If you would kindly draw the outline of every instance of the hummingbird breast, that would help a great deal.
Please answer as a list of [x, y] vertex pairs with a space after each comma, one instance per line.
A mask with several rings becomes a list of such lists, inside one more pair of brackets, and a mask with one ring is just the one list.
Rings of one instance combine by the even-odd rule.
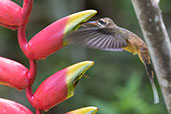
[[137, 54], [139, 57], [142, 63], [147, 62], [145, 63], [151, 64], [149, 53], [148, 49], [144, 41], [136, 35], [134, 33], [130, 32], [129, 33], [128, 37], [129, 36], [127, 40], [127, 44], [128, 44], [125, 48], [124, 46], [124, 50], [125, 50], [135, 55]]
[[127, 46], [123, 48], [125, 50], [135, 55], [136, 54], [138, 54], [141, 47], [144, 47], [144, 43], [145, 44], [143, 40], [141, 40], [138, 36], [133, 33], [129, 31], [128, 31], [125, 33], [129, 35], [128, 36], [126, 40], [127, 40]]

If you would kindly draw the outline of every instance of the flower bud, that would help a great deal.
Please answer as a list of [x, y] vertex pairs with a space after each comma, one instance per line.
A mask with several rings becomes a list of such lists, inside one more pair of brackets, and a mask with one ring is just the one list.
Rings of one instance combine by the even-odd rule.
[[16, 28], [20, 25], [21, 19], [21, 7], [12, 1], [10, 0], [0, 0], [0, 25], [4, 26], [5, 27], [13, 30], [18, 29]]
[[23, 65], [15, 61], [2, 57], [0, 57], [0, 84], [12, 87], [19, 89], [22, 89], [28, 86], [29, 85], [29, 81], [27, 76], [28, 72], [28, 69]]
[[90, 107], [86, 107], [78, 109], [65, 113], [66, 114], [95, 114], [99, 109], [98, 108], [93, 106], [88, 106]]
[[22, 105], [18, 103], [13, 101], [0, 98], [0, 114], [33, 114], [29, 109]]
[[81, 62], [68, 67], [54, 74], [41, 83], [40, 85], [37, 89], [32, 98], [34, 99], [31, 102], [32, 106], [36, 108], [37, 109], [46, 111], [63, 101], [73, 96], [74, 94], [74, 90], [78, 82], [81, 78], [84, 73], [95, 63], [91, 61], [83, 61], [85, 62]]
[[65, 45], [63, 40], [63, 36], [74, 29], [76, 26], [82, 22], [84, 22], [86, 21], [94, 15], [96, 14], [96, 11], [94, 10], [88, 10], [80, 12], [79, 12], [65, 17], [51, 24], [42, 30], [38, 33], [28, 42], [27, 47], [27, 52], [29, 53], [29, 57], [27, 58], [30, 58], [34, 60], [37, 60], [45, 58], [49, 55], [60, 49]]

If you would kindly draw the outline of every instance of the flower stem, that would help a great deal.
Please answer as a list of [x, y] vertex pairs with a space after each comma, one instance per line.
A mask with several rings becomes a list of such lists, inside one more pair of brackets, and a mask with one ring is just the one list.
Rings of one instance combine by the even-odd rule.
[[36, 110], [36, 114], [42, 114], [41, 110], [37, 109]]
[[29, 57], [28, 54], [27, 50], [26, 49], [27, 45], [27, 41], [25, 33], [26, 27], [27, 21], [28, 23], [29, 17], [30, 15], [32, 10], [33, 0], [24, 0], [22, 9], [21, 10], [21, 19], [20, 26], [18, 28], [18, 41], [21, 49], [26, 56]]
[[21, 25], [23, 26], [19, 26], [18, 29], [18, 39], [19, 45], [21, 49], [25, 55], [27, 58], [28, 56], [26, 48], [27, 44], [27, 40], [25, 34], [26, 25]]
[[32, 105], [32, 103], [34, 99], [33, 92], [32, 91], [32, 87], [30, 86], [25, 89], [26, 91], [26, 95], [28, 100]]
[[36, 77], [37, 70], [36, 61], [34, 60], [29, 60], [30, 68], [28, 75], [28, 79], [29, 79], [31, 86], [33, 84]]
[[27, 23], [32, 10], [33, 0], [24, 0], [22, 9], [21, 10], [21, 16], [22, 20], [21, 24], [26, 24]]
[[[26, 95], [28, 100], [32, 105], [34, 98], [32, 91], [32, 87], [30, 86], [25, 89], [26, 91]], [[42, 114], [42, 111], [38, 109], [36, 109], [36, 114]]]
[[[34, 98], [34, 96], [32, 90], [32, 85], [34, 82], [36, 75], [37, 69], [36, 65], [36, 61], [31, 59], [28, 58], [30, 58], [29, 56], [29, 52], [27, 50], [27, 40], [25, 32], [27, 23], [32, 10], [33, 0], [24, 0], [22, 9], [21, 10], [21, 22], [19, 27], [18, 28], [18, 39], [19, 45], [21, 49], [25, 55], [29, 60], [30, 68], [28, 75], [28, 78], [30, 82], [30, 86], [29, 86], [25, 89], [26, 91], [26, 95], [28, 100], [32, 105]], [[36, 110], [36, 114], [41, 114], [41, 111], [37, 109]]]

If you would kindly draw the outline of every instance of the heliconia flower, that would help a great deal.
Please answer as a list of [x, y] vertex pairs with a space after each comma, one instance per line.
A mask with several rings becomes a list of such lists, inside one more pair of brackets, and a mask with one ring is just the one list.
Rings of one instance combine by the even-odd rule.
[[74, 90], [77, 85], [78, 82], [86, 71], [95, 63], [92, 61], [83, 61], [85, 62], [81, 62], [68, 67], [64, 69], [59, 71], [48, 78], [44, 81], [42, 82], [33, 95], [31, 103], [34, 108], [41, 110], [47, 111], [51, 108], [63, 101], [73, 96], [74, 94]]
[[0, 25], [4, 26], [5, 27], [13, 30], [18, 29], [16, 28], [20, 25], [21, 19], [21, 7], [14, 2], [10, 0], [0, 0]]
[[0, 57], [0, 84], [16, 88], [18, 89], [22, 89], [28, 86], [30, 82], [29, 81], [27, 76], [28, 72], [28, 69], [23, 65], [15, 61], [2, 57]]
[[49, 55], [58, 50], [64, 46], [65, 46], [65, 42], [63, 40], [63, 36], [74, 29], [79, 24], [86, 21], [96, 14], [98, 12], [94, 10], [85, 10], [87, 11], [82, 11], [65, 17], [51, 24], [42, 30], [38, 33], [28, 42], [27, 46], [26, 46], [29, 57], [27, 58], [30, 58], [34, 60], [44, 59], [45, 58]]
[[16, 102], [9, 100], [0, 98], [0, 114], [33, 114], [29, 109], [22, 105]]
[[94, 114], [98, 112], [96, 111], [100, 110], [98, 108], [93, 106], [88, 106], [90, 107], [86, 107], [78, 109], [65, 113], [66, 114]]

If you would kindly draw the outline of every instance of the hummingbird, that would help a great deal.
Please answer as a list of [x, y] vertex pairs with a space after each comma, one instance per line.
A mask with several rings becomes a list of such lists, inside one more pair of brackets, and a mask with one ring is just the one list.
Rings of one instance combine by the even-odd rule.
[[134, 55], [138, 55], [138, 56], [140, 60], [144, 65], [151, 84], [153, 93], [154, 101], [155, 104], [159, 103], [159, 98], [158, 94], [154, 81], [154, 76], [153, 69], [151, 63], [149, 52], [148, 48], [144, 41], [138, 36], [134, 33], [124, 28], [122, 28], [116, 25], [110, 18], [106, 17], [107, 18], [101, 18], [95, 21], [85, 22], [81, 24], [80, 25], [80, 29], [77, 30], [72, 32], [67, 35], [66, 34], [65, 40], [70, 43], [79, 44], [88, 47], [102, 50], [109, 51], [126, 51], [131, 53]]

